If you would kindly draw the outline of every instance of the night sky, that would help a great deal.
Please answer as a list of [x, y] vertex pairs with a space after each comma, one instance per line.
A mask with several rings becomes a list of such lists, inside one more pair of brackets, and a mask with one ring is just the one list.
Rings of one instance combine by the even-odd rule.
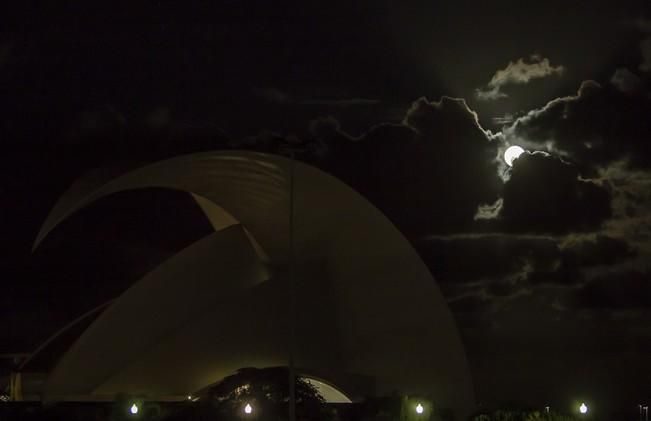
[[[116, 295], [176, 252], [210, 232], [210, 225], [188, 195], [155, 189], [120, 194], [101, 200], [62, 224], [33, 254], [30, 250], [38, 229], [57, 199], [75, 179], [97, 168], [125, 169], [180, 154], [219, 149], [244, 149], [278, 153], [292, 146], [300, 159], [341, 178], [384, 212], [413, 244], [438, 281], [459, 325], [473, 373], [478, 402], [489, 405], [507, 402], [562, 406], [575, 399], [591, 400], [594, 407], [634, 406], [651, 398], [651, 35], [651, 3], [647, 1], [388, 1], [320, 2], [314, 1], [212, 1], [196, 7], [160, 1], [144, 8], [113, 5], [73, 7], [53, 3], [48, 8], [8, 10], [0, 33], [0, 145], [2, 152], [0, 195], [0, 352], [29, 352], [65, 323]], [[501, 156], [508, 145], [518, 145], [527, 150], [509, 168]]]

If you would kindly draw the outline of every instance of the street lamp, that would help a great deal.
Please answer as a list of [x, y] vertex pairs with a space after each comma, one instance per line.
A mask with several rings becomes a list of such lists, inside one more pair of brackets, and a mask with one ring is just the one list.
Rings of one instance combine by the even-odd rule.
[[418, 403], [415, 408], [417, 414], [423, 414], [424, 410], [424, 408], [422, 404], [420, 403]]
[[582, 403], [579, 408], [579, 412], [583, 415], [587, 414], [588, 410], [588, 406], [584, 403]]
[[244, 408], [244, 413], [248, 415], [252, 414], [253, 410], [252, 406], [251, 406], [248, 402]]

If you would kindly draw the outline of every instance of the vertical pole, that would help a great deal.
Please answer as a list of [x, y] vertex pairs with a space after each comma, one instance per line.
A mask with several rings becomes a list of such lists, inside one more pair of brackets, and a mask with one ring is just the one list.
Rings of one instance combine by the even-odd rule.
[[289, 421], [296, 421], [296, 378], [294, 365], [296, 312], [295, 281], [294, 231], [294, 151], [290, 151], [290, 165], [289, 226], [289, 254], [288, 258], [289, 266], [289, 303], [290, 333], [289, 356]]

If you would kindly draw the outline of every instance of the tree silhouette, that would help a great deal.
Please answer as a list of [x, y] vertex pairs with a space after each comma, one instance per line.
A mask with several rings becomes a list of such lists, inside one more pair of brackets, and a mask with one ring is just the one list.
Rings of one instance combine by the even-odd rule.
[[[288, 419], [289, 391], [289, 373], [286, 367], [274, 367], [261, 369], [253, 368], [244, 368], [216, 384], [205, 389], [200, 395], [200, 399], [215, 409], [219, 417], [225, 419], [249, 419], [257, 421], [279, 421]], [[330, 419], [328, 410], [324, 400], [315, 387], [303, 378], [296, 377], [296, 412], [298, 420], [321, 420]], [[250, 414], [244, 409], [250, 404]]]

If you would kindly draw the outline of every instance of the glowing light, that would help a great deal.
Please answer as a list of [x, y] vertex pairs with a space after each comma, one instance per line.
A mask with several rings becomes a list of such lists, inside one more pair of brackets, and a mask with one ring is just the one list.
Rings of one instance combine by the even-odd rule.
[[130, 413], [134, 415], [136, 415], [139, 411], [139, 410], [138, 406], [134, 403], [130, 408]]
[[188, 400], [192, 400], [192, 396], [190, 395], [188, 395], [187, 398]]
[[516, 159], [526, 151], [521, 147], [516, 145], [513, 145], [506, 149], [504, 153], [504, 160], [508, 166], [512, 166], [513, 165], [513, 161]]
[[586, 414], [588, 412], [588, 408], [586, 404], [584, 403], [582, 403], [579, 408], [580, 413], [582, 414]]
[[251, 414], [253, 411], [253, 409], [251, 405], [247, 403], [245, 407], [244, 408], [244, 412], [247, 414]]
[[424, 408], [421, 403], [418, 403], [415, 409], [418, 414], [422, 414], [424, 412]]

